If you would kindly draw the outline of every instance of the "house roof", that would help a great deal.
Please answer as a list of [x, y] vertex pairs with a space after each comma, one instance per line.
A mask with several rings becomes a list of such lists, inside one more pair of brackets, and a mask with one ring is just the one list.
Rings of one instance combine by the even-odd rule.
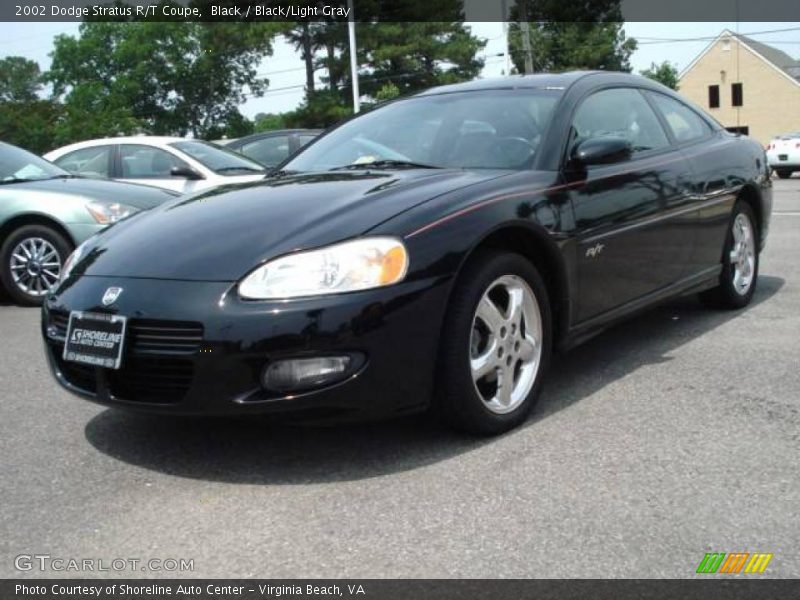
[[800, 60], [793, 58], [784, 52], [778, 49], [743, 35], [724, 29], [680, 74], [681, 79], [690, 71], [715, 44], [726, 37], [730, 37], [737, 40], [743, 45], [747, 47], [755, 54], [772, 67], [780, 72], [795, 83], [800, 85]]
[[800, 60], [794, 59], [784, 52], [778, 49], [743, 35], [731, 33], [731, 36], [736, 38], [762, 56], [766, 60], [792, 77], [796, 79], [800, 79]]

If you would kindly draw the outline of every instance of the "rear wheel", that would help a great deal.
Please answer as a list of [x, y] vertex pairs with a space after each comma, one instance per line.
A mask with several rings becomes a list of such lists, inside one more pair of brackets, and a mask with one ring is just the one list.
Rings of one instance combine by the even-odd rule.
[[756, 288], [759, 267], [758, 234], [755, 225], [756, 221], [752, 209], [749, 204], [739, 201], [734, 207], [731, 223], [723, 250], [723, 267], [717, 287], [702, 294], [702, 298], [710, 304], [723, 308], [735, 309], [743, 307], [750, 303]]
[[59, 280], [64, 263], [72, 248], [71, 244], [60, 234], [51, 228], [43, 225], [28, 225], [19, 228], [10, 234], [0, 248], [0, 279], [12, 299], [19, 304], [30, 306], [41, 305], [46, 294]]
[[777, 176], [782, 179], [786, 179], [790, 178], [792, 174], [791, 170], [778, 169], [776, 172]]
[[497, 434], [509, 430], [524, 421], [535, 403], [551, 350], [551, 322], [549, 301], [543, 281], [536, 269], [528, 260], [518, 254], [493, 252], [480, 255], [467, 266], [453, 291], [442, 339], [436, 406], [442, 419], [452, 427], [472, 433]]

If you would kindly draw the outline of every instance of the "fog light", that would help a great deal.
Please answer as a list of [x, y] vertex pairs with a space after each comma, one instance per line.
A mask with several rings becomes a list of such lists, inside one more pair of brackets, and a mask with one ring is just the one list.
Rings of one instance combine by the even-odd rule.
[[284, 360], [275, 362], [266, 367], [263, 374], [263, 386], [271, 390], [285, 392], [316, 387], [332, 383], [342, 379], [347, 372], [351, 362], [351, 356], [335, 356], [333, 357], [324, 357]]

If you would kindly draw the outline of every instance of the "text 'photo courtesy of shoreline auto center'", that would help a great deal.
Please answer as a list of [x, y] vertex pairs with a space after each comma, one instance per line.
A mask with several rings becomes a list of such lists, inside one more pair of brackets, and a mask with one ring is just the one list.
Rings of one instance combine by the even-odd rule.
[[0, 471], [0, 598], [540, 598], [752, 598], [797, 596], [800, 573], [800, 477], [800, 286], [795, 249], [800, 243], [800, 4], [783, 0], [682, 2], [618, 0], [565, 4], [556, 0], [327, 0], [23, 1], [0, 5]]

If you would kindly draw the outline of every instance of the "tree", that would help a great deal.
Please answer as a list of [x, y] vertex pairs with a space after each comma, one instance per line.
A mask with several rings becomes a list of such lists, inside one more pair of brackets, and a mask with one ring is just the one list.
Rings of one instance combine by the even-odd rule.
[[512, 61], [518, 72], [524, 72], [525, 59], [520, 28], [517, 23], [523, 11], [528, 19], [534, 72], [585, 69], [615, 70], [629, 72], [631, 68], [629, 61], [631, 55], [636, 48], [636, 41], [625, 36], [620, 7], [621, 0], [578, 0], [566, 3], [561, 0], [517, 0], [510, 13], [509, 42]]
[[[397, 13], [399, 9], [394, 8], [389, 16], [393, 21], [360, 23], [358, 27], [358, 58], [360, 91], [364, 95], [381, 100], [439, 85], [473, 79], [480, 73], [484, 62], [476, 56], [486, 43], [472, 35], [469, 28], [457, 20], [437, 21], [411, 20], [410, 16]], [[349, 67], [349, 48], [346, 23], [330, 21], [315, 24], [313, 31], [314, 47], [323, 52], [315, 58], [315, 69], [324, 68], [328, 76], [321, 79], [328, 85], [326, 90], [308, 91], [303, 105], [288, 118], [292, 125], [308, 127], [325, 127], [353, 113], [350, 107], [352, 86]], [[460, 18], [459, 3], [452, 0], [428, 0], [442, 17]]]
[[39, 98], [38, 94], [41, 88], [41, 74], [38, 64], [34, 61], [18, 56], [10, 56], [0, 60], [0, 102], [35, 102]]
[[650, 68], [640, 71], [641, 75], [653, 80], [657, 81], [666, 86], [674, 90], [678, 90], [678, 85], [679, 77], [677, 68], [667, 60], [660, 64], [652, 63]]
[[180, 22], [83, 22], [77, 38], [61, 35], [56, 38], [51, 69], [46, 76], [53, 86], [54, 96], [64, 102], [66, 113], [61, 136], [82, 139], [96, 135], [95, 129], [105, 135], [138, 131], [166, 135], [184, 135], [190, 132], [197, 137], [217, 137], [242, 131], [244, 120], [238, 109], [248, 95], [263, 95], [269, 80], [258, 76], [256, 68], [264, 57], [271, 54], [273, 38], [287, 27], [280, 23], [244, 23], [230, 22], [206, 23]]
[[55, 131], [62, 116], [63, 106], [43, 98], [24, 102], [4, 102], [0, 104], [0, 140], [26, 149], [37, 154], [42, 154], [57, 147]]
[[361, 85], [363, 93], [373, 95], [387, 82], [393, 83], [403, 95], [434, 86], [473, 79], [478, 76], [483, 66], [483, 60], [477, 57], [477, 53], [484, 48], [486, 42], [473, 36], [469, 28], [460, 22], [380, 22], [362, 27], [360, 42], [364, 48], [364, 76]]

